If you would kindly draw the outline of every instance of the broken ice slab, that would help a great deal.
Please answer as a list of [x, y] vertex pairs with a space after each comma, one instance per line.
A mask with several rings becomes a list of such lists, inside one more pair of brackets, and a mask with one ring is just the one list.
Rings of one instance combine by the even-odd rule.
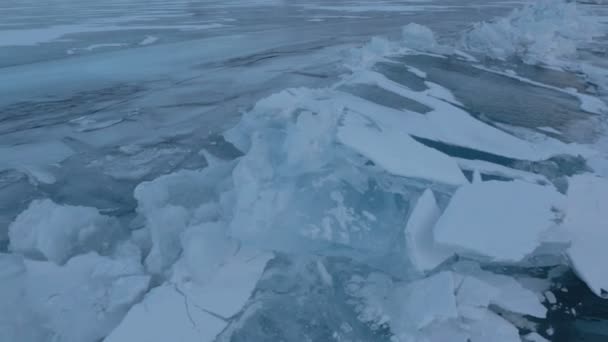
[[[208, 278], [206, 282], [202, 282], [198, 279], [189, 277], [188, 273], [196, 265], [184, 265], [182, 260], [178, 261], [176, 272], [172, 280], [154, 289], [138, 304], [133, 307], [122, 322], [107, 338], [105, 342], [130, 342], [134, 341], [159, 342], [173, 341], [194, 342], [212, 341], [227, 325], [230, 318], [240, 312], [250, 297], [269, 260], [273, 257], [272, 253], [262, 252], [243, 246], [236, 250], [234, 255], [228, 256], [214, 272], [206, 272]], [[207, 267], [205, 260], [200, 260], [200, 267]]]
[[567, 195], [566, 216], [563, 224], [569, 234], [571, 241], [571, 245], [567, 252], [568, 257], [574, 270], [596, 295], [608, 298], [608, 272], [601, 261], [608, 260], [608, 213], [608, 180], [603, 178], [588, 174], [582, 174], [570, 178]]
[[[274, 254], [241, 246], [234, 256], [228, 257], [211, 277], [205, 282], [201, 284], [194, 282], [175, 283], [177, 287], [192, 304], [208, 312], [225, 319], [231, 318], [241, 310], [251, 295], [269, 260], [273, 258]], [[201, 260], [202, 264], [206, 263]]]
[[449, 93], [447, 89], [434, 85], [432, 90], [414, 91], [389, 79], [380, 73], [371, 71], [355, 73], [348, 81], [357, 84], [366, 84], [375, 85], [389, 91], [418, 102], [432, 108], [430, 112], [422, 114], [406, 110], [400, 111], [364, 100], [351, 95], [336, 96], [334, 101], [341, 104], [347, 108], [356, 111], [377, 122], [383, 122], [385, 126], [396, 127], [417, 137], [481, 151], [510, 158], [535, 161], [547, 159], [554, 155], [566, 153], [588, 153], [585, 148], [571, 144], [565, 144], [555, 141], [540, 143], [533, 143], [514, 136], [487, 124], [475, 118], [469, 113], [458, 106], [437, 98], [437, 92], [441, 89], [442, 97], [447, 98]]
[[476, 171], [489, 176], [500, 177], [508, 179], [518, 179], [524, 181], [543, 185], [550, 184], [550, 182], [544, 175], [519, 170], [483, 160], [458, 158], [454, 157], [460, 167], [464, 170], [472, 172]]
[[187, 297], [172, 285], [166, 284], [154, 289], [148, 293], [142, 302], [133, 306], [127, 315], [120, 324], [109, 336], [105, 338], [104, 342], [132, 342], [136, 341], [157, 342], [177, 341], [184, 342], [211, 342], [226, 327], [227, 322], [211, 314], [191, 303]]
[[[131, 305], [138, 300], [148, 288], [150, 277], [144, 274], [139, 261], [125, 258], [115, 259], [100, 256], [94, 253], [74, 257], [61, 267], [50, 262], [25, 261], [24, 289], [25, 295], [22, 304], [27, 309], [35, 312], [56, 339], [63, 342], [92, 342], [99, 341], [111, 331], [122, 319]], [[29, 316], [33, 320], [37, 318]]]
[[510, 312], [544, 318], [546, 311], [536, 293], [523, 287], [517, 280], [485, 271], [475, 267], [467, 270], [461, 267], [462, 273], [449, 271], [445, 271], [408, 283], [393, 280], [387, 276], [377, 273], [370, 274], [367, 279], [353, 278], [348, 286], [348, 293], [356, 299], [355, 309], [359, 315], [359, 319], [372, 325], [389, 327], [395, 341], [468, 341], [485, 342], [494, 340], [508, 342], [520, 341], [518, 329], [509, 322], [493, 312], [491, 306], [493, 305]]
[[407, 133], [395, 127], [385, 126], [374, 120], [349, 111], [342, 119], [342, 124], [338, 130], [337, 136], [339, 141], [368, 158], [391, 174], [404, 177], [423, 179], [450, 185], [458, 185], [466, 183], [466, 179], [455, 161], [448, 156], [436, 150], [426, 146], [416, 141]]
[[450, 249], [436, 244], [433, 235], [433, 230], [438, 219], [441, 213], [437, 205], [435, 197], [430, 189], [427, 189], [419, 198], [414, 208], [409, 217], [405, 230], [406, 252], [410, 262], [418, 271], [423, 272], [429, 271], [435, 268], [449, 258], [455, 254]]
[[538, 185], [515, 180], [507, 182], [491, 181], [471, 184], [460, 187], [456, 192], [435, 227], [434, 236], [437, 243], [451, 248], [457, 253], [475, 257], [480, 257], [498, 262], [520, 262], [542, 244], [541, 235], [555, 225], [556, 216], [555, 209], [563, 207], [563, 196], [551, 187]]
[[444, 271], [426, 278], [407, 284], [401, 287], [397, 287], [393, 293], [394, 300], [398, 300], [397, 309], [394, 311], [392, 325], [398, 327], [402, 326], [418, 330], [436, 322], [441, 322], [457, 318], [458, 314], [456, 305], [454, 276], [452, 272], [448, 272]]

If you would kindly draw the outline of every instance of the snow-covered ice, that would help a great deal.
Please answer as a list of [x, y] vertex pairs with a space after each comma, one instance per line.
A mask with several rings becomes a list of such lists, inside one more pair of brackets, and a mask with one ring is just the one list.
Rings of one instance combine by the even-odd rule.
[[541, 234], [555, 225], [555, 211], [563, 206], [563, 196], [550, 186], [536, 185], [516, 180], [507, 182], [491, 181], [471, 184], [460, 187], [453, 196], [447, 208], [438, 221], [434, 231], [435, 242], [452, 248], [456, 252], [472, 256], [485, 257], [498, 262], [516, 262], [521, 261], [535, 250], [542, 243]]

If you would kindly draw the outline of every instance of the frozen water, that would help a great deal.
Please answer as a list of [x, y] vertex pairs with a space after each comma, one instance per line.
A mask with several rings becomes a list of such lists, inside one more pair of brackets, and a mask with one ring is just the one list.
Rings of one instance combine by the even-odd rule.
[[[24, 1], [0, 4], [0, 200], [0, 252], [0, 283], [0, 340], [33, 342], [162, 341], [516, 341], [549, 338], [545, 327], [560, 323], [542, 304], [543, 294], [557, 283], [555, 265], [570, 266], [597, 296], [606, 294], [605, 272], [594, 266], [606, 240], [602, 232], [604, 179], [598, 176], [606, 163], [605, 126], [606, 63], [602, 61], [602, 6], [548, 2], [485, 0], [410, 1], [274, 0], [184, 1], [92, 0]], [[555, 291], [555, 308], [561, 305], [564, 297]]]
[[58, 264], [63, 264], [71, 257], [77, 254], [92, 251], [103, 252], [108, 250], [120, 234], [117, 223], [113, 218], [101, 215], [97, 209], [93, 208], [59, 205], [49, 200], [36, 200], [23, 212], [19, 215], [9, 227], [10, 250], [14, 252], [22, 253], [35, 258], [43, 258]]
[[488, 258], [495, 261], [510, 262], [520, 262], [541, 244], [541, 234], [555, 225], [555, 211], [563, 206], [563, 196], [549, 186], [536, 185], [519, 181], [489, 181], [463, 186], [456, 191], [447, 208], [438, 221], [434, 233], [436, 243], [451, 247], [456, 252], [468, 255]]
[[388, 325], [397, 341], [423, 340], [434, 341], [444, 341], [447, 337], [451, 341], [485, 341], [489, 340], [512, 341], [520, 341], [517, 327], [492, 311], [491, 304], [507, 311], [540, 317], [544, 317], [546, 312], [535, 293], [522, 287], [517, 281], [509, 277], [478, 270], [461, 273], [443, 271], [406, 284], [394, 281], [379, 274], [371, 274], [365, 279], [351, 279], [349, 292], [357, 301], [357, 310], [361, 319], [377, 326]]
[[[412, 178], [427, 179], [431, 181], [453, 185], [463, 184], [466, 180], [455, 162], [447, 156], [416, 141], [405, 132], [391, 129], [391, 127], [381, 126], [376, 122], [370, 121], [354, 113], [349, 113], [342, 118], [342, 124], [338, 130], [338, 140], [342, 143], [360, 153], [390, 173], [399, 176]], [[386, 146], [400, 146], [399, 150], [386, 149]], [[404, 160], [406, 155], [408, 159]]]
[[15, 256], [1, 255], [3, 292], [0, 298], [2, 305], [0, 311], [0, 337], [15, 341], [33, 342], [51, 340], [80, 342], [89, 341], [98, 341], [107, 335], [121, 320], [131, 305], [139, 299], [147, 289], [150, 278], [143, 271], [136, 260], [126, 258], [114, 259], [91, 253], [77, 256], [69, 260], [67, 264], [60, 266], [49, 262], [24, 260]]
[[187, 298], [171, 285], [164, 285], [149, 292], [141, 303], [135, 305], [120, 324], [104, 341], [109, 342], [120, 342], [141, 341], [160, 342], [172, 340], [187, 342], [211, 342], [226, 327], [226, 322], [218, 318], [198, 307], [190, 304]]
[[542, 0], [513, 12], [508, 16], [489, 23], [479, 23], [463, 37], [462, 44], [464, 48], [492, 58], [504, 59], [514, 57], [519, 58], [529, 63], [560, 64], [566, 59], [576, 58], [577, 49], [583, 44], [592, 40], [594, 36], [602, 35], [593, 18], [585, 17], [577, 12], [577, 6], [575, 2], [567, 2]]
[[452, 251], [436, 244], [434, 240], [434, 231], [435, 225], [440, 216], [440, 210], [437, 205], [435, 197], [431, 190], [426, 189], [417, 201], [415, 207], [410, 215], [405, 229], [406, 249], [409, 259], [417, 270], [422, 271], [430, 271], [455, 254]]
[[608, 274], [596, 261], [603, 259], [606, 252], [605, 248], [608, 237], [608, 230], [606, 224], [606, 215], [608, 208], [608, 183], [606, 179], [589, 175], [579, 175], [570, 179], [567, 197], [566, 216], [564, 224], [569, 233], [572, 244], [567, 252], [574, 269], [596, 295], [606, 298], [608, 289]]
[[[192, 231], [185, 233], [188, 228], [215, 221], [219, 218], [220, 212], [219, 202], [223, 184], [217, 180], [222, 179], [231, 171], [231, 163], [221, 163], [209, 167], [201, 171], [193, 171], [185, 170], [161, 177], [153, 181], [140, 184], [135, 190], [134, 195], [138, 202], [138, 211], [145, 221], [145, 228], [151, 237], [152, 247], [145, 262], [149, 270], [155, 273], [162, 273], [178, 259], [182, 252], [182, 233], [186, 234], [183, 243], [188, 245], [193, 243], [190, 238], [198, 236], [196, 232]], [[223, 227], [210, 224], [200, 229], [209, 231], [208, 237], [220, 234], [214, 231]], [[190, 251], [186, 251], [186, 259], [190, 258]], [[222, 241], [215, 239], [213, 243]], [[207, 252], [203, 249], [202, 253]]]

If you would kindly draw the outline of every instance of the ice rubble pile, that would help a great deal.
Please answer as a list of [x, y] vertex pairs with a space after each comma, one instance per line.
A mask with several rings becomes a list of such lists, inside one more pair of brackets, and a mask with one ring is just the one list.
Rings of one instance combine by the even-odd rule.
[[219, 193], [224, 190], [222, 180], [228, 180], [233, 164], [219, 163], [202, 171], [181, 171], [138, 186], [134, 194], [139, 202], [138, 210], [144, 227], [127, 233], [116, 219], [102, 215], [94, 208], [59, 205], [49, 200], [34, 201], [10, 226], [10, 249], [15, 254], [0, 254], [0, 260], [3, 291], [0, 295], [0, 340], [30, 342], [49, 341], [74, 342], [101, 341], [165, 341], [175, 338], [185, 341], [212, 341], [228, 324], [230, 318], [240, 312], [247, 301], [272, 254], [243, 245], [228, 236], [225, 222], [221, 220], [221, 199]]
[[360, 319], [376, 326], [390, 325], [395, 341], [468, 341], [475, 342], [494, 341], [507, 342], [520, 340], [518, 329], [507, 320], [491, 310], [490, 306], [533, 317], [544, 318], [547, 310], [540, 302], [536, 293], [525, 288], [515, 279], [483, 271], [473, 264], [458, 265], [458, 271], [443, 271], [422, 279], [407, 283], [396, 281], [380, 273], [372, 273], [366, 279], [355, 275], [347, 285], [347, 290], [355, 299], [353, 303]]
[[565, 66], [572, 67], [581, 47], [606, 34], [598, 18], [583, 13], [576, 3], [563, 0], [542, 0], [533, 2], [513, 11], [507, 16], [488, 22], [477, 23], [463, 34], [455, 45], [445, 45], [438, 42], [433, 32], [427, 27], [413, 23], [405, 26], [402, 31], [402, 41], [393, 42], [377, 37], [364, 49], [355, 53], [357, 65], [369, 66], [375, 62], [378, 56], [383, 56], [415, 50], [438, 54], [461, 53], [471, 53], [478, 56], [501, 60], [518, 59], [529, 64], [540, 64], [561, 67]]
[[577, 51], [581, 44], [591, 42], [593, 38], [602, 34], [599, 24], [591, 17], [584, 16], [577, 7], [576, 2], [570, 2], [550, 0], [535, 1], [521, 9], [516, 9], [509, 16], [490, 22], [478, 23], [464, 35], [460, 44], [463, 49], [496, 59], [521, 58], [525, 63], [559, 65], [577, 55]]
[[[606, 285], [603, 271], [588, 270], [590, 253], [577, 254], [577, 242], [602, 235], [606, 230], [604, 214], [608, 208], [601, 194], [604, 178], [581, 175], [571, 179], [569, 192], [565, 196], [550, 185], [511, 169], [512, 181], [484, 181], [477, 175], [471, 185], [465, 178], [455, 159], [421, 143], [412, 136], [422, 137], [488, 152], [539, 160], [564, 150], [565, 146], [537, 146], [505, 134], [477, 121], [459, 115], [459, 108], [437, 97], [450, 98], [448, 90], [427, 81], [430, 90], [415, 92], [368, 70], [356, 72], [342, 82], [371, 84], [421, 102], [434, 109], [424, 115], [406, 110], [399, 111], [343, 93], [339, 84], [332, 88], [319, 90], [293, 89], [272, 96], [258, 103], [226, 137], [245, 153], [233, 172], [236, 208], [230, 231], [243, 240], [257, 240], [260, 245], [270, 249], [305, 250], [328, 254], [338, 245], [352, 250], [351, 255], [363, 255], [364, 261], [382, 260], [375, 265], [390, 273], [391, 256], [406, 254], [406, 260], [421, 278], [413, 283], [391, 284], [386, 294], [370, 285], [374, 280], [361, 280], [361, 288], [373, 287], [361, 303], [362, 318], [378, 315], [369, 321], [375, 324], [388, 324], [396, 339], [402, 341], [440, 341], [447, 336], [457, 336], [461, 340], [483, 341], [487, 340], [520, 341], [518, 328], [495, 313], [494, 305], [507, 312], [544, 318], [546, 311], [540, 302], [539, 294], [525, 288], [513, 278], [479, 270], [465, 273], [449, 263], [456, 255], [475, 261], [475, 265], [527, 265], [547, 251], [542, 246], [557, 242], [561, 246], [549, 252], [557, 258], [566, 251], [575, 269], [596, 293]], [[592, 224], [579, 211], [594, 202]], [[597, 190], [582, 199], [580, 186], [588, 186], [590, 181]], [[452, 196], [442, 211], [435, 194]], [[402, 208], [412, 206], [405, 216]], [[435, 270], [451, 269], [437, 275]], [[449, 122], [451, 130], [441, 128]], [[478, 172], [488, 165], [480, 163]], [[403, 244], [395, 243], [403, 235]]]

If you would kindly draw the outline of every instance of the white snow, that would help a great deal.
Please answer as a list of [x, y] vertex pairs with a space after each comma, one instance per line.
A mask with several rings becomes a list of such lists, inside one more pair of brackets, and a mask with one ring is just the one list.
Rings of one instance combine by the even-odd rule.
[[[416, 141], [405, 132], [390, 127], [353, 113], [347, 113], [344, 118], [337, 134], [339, 141], [355, 150], [370, 159], [388, 172], [398, 176], [430, 180], [436, 182], [452, 185], [459, 185], [465, 183], [466, 179], [454, 160], [448, 156], [434, 149], [427, 147]], [[386, 148], [389, 146], [399, 146], [399, 148]]]
[[574, 270], [596, 295], [603, 297], [608, 297], [608, 272], [599, 261], [608, 259], [608, 251], [606, 247], [608, 243], [608, 180], [589, 174], [575, 176], [569, 179], [569, 187], [567, 195], [566, 217], [563, 224], [569, 233], [571, 240], [571, 245], [567, 252], [568, 257]]
[[35, 257], [43, 257], [58, 264], [64, 263], [71, 257], [79, 253], [90, 251], [102, 251], [108, 248], [118, 232], [117, 222], [112, 218], [101, 215], [97, 209], [86, 207], [58, 205], [50, 200], [34, 200], [27, 209], [19, 215], [9, 227], [10, 250]]
[[555, 217], [552, 211], [555, 207], [559, 208], [563, 196], [551, 187], [537, 185], [515, 180], [508, 182], [491, 181], [471, 184], [460, 187], [453, 196], [448, 206], [436, 225], [434, 232], [436, 242], [452, 248], [459, 253], [475, 256], [485, 257], [498, 262], [517, 262], [522, 260], [541, 244], [541, 234], [553, 226]]
[[429, 188], [419, 198], [410, 216], [405, 229], [406, 251], [409, 259], [416, 269], [421, 272], [426, 272], [435, 268], [453, 255], [453, 252], [435, 244], [433, 237], [433, 229], [440, 215], [440, 211], [437, 205], [435, 197]]

